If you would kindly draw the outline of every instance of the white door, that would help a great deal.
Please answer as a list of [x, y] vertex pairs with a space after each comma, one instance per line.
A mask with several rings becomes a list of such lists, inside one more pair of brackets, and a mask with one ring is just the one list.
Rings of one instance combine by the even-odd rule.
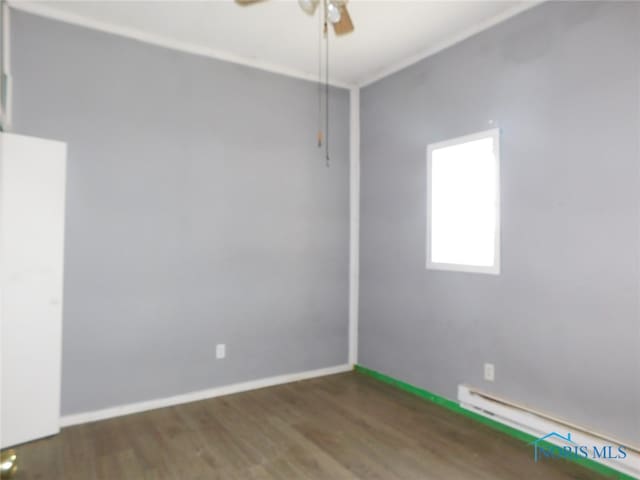
[[4, 448], [59, 432], [61, 367], [63, 252], [66, 163], [66, 147], [64, 143], [4, 133], [0, 133], [0, 400], [0, 446]]

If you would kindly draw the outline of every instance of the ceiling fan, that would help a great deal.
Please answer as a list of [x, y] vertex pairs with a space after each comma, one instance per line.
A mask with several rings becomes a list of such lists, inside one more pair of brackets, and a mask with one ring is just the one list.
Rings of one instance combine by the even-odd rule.
[[[336, 35], [344, 35], [354, 31], [354, 26], [346, 6], [348, 0], [322, 0], [324, 11], [325, 19], [332, 24]], [[321, 0], [298, 0], [299, 5], [304, 12], [310, 15], [314, 15], [320, 4]], [[264, 0], [235, 0], [237, 4], [244, 6], [261, 2]]]
[[[315, 15], [321, 4], [322, 8], [319, 16], [321, 21], [320, 38], [318, 54], [319, 58], [318, 77], [318, 102], [319, 126], [316, 139], [318, 148], [325, 147], [325, 154], [326, 166], [329, 167], [329, 114], [330, 106], [329, 97], [330, 93], [329, 76], [329, 45], [328, 24], [332, 24], [336, 36], [346, 35], [354, 31], [354, 26], [346, 6], [348, 0], [298, 0], [298, 4], [304, 12], [311, 16]], [[251, 5], [265, 0], [234, 0], [237, 4], [244, 6]], [[324, 53], [325, 57], [324, 70], [325, 78], [322, 86], [322, 39], [324, 39]], [[324, 129], [322, 118], [324, 112]]]

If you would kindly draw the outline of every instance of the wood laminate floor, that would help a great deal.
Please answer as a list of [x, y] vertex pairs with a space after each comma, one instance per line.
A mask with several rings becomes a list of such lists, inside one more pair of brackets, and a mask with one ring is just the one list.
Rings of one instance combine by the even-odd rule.
[[16, 480], [152, 480], [168, 479], [191, 480], [278, 479], [385, 480], [440, 479], [463, 480], [535, 479], [546, 480], [607, 478], [568, 462], [553, 459], [534, 464], [531, 447], [471, 420], [357, 373], [347, 373], [243, 393], [63, 429], [60, 435], [17, 447], [21, 470]]

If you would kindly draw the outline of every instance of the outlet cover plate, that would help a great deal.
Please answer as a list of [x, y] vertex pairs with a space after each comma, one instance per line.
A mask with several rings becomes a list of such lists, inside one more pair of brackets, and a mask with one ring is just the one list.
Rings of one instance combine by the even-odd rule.
[[495, 368], [494, 364], [490, 363], [485, 363], [484, 366], [484, 380], [493, 382], [495, 379]]

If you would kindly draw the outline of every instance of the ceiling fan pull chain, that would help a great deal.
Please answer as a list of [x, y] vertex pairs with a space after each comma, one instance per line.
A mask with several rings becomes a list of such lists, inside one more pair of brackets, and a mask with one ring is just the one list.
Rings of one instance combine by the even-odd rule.
[[322, 50], [323, 28], [322, 14], [320, 10], [318, 12], [318, 77], [317, 86], [318, 108], [318, 123], [317, 142], [318, 148], [322, 148], [323, 138], [323, 126], [322, 97]]
[[326, 76], [325, 89], [325, 107], [326, 123], [325, 130], [326, 134], [325, 145], [325, 152], [326, 166], [328, 169], [330, 165], [329, 148], [329, 46], [328, 23], [328, 9], [327, 0], [325, 0], [325, 13], [324, 30], [326, 46], [326, 59], [325, 72]]

